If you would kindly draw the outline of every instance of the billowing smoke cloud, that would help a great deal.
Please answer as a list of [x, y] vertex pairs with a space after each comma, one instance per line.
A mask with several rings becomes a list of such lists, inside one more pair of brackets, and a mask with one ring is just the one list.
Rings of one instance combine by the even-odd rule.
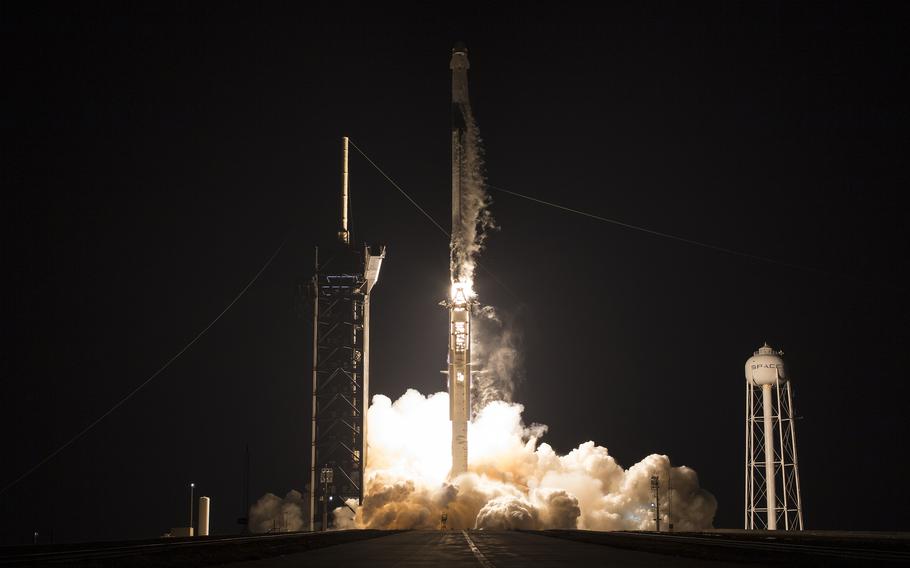
[[[573, 528], [596, 530], [653, 530], [653, 512], [651, 506], [650, 477], [657, 474], [662, 481], [661, 508], [663, 523], [672, 520], [677, 530], [697, 530], [711, 527], [717, 504], [713, 496], [699, 487], [696, 472], [687, 467], [672, 467], [668, 456], [653, 454], [627, 469], [622, 468], [604, 447], [588, 441], [565, 455], [559, 455], [547, 444], [539, 441], [548, 428], [540, 424], [524, 425], [521, 405], [496, 400], [483, 407], [470, 425], [469, 472], [449, 481], [447, 477], [451, 462], [447, 392], [426, 396], [410, 389], [394, 403], [387, 396], [375, 395], [369, 411], [369, 446], [365, 500], [361, 508], [351, 501], [356, 516], [347, 507], [335, 511], [336, 526], [393, 529], [440, 527], [441, 515], [446, 512], [448, 528], [526, 529]], [[666, 491], [668, 478], [673, 491]]]
[[308, 507], [301, 493], [291, 489], [283, 499], [271, 493], [267, 493], [262, 497], [250, 508], [248, 525], [251, 532], [256, 533], [299, 531], [305, 529], [304, 521]]
[[472, 350], [476, 368], [483, 370], [474, 374], [472, 381], [472, 415], [477, 415], [479, 411], [493, 401], [512, 402], [516, 384], [523, 376], [519, 349], [521, 336], [509, 320], [504, 318], [491, 306], [484, 306], [475, 311], [472, 330], [474, 335]]

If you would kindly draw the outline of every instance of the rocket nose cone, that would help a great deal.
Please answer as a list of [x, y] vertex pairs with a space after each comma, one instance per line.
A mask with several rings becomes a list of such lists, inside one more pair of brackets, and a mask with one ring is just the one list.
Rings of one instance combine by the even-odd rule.
[[450, 63], [450, 69], [460, 72], [465, 71], [470, 67], [468, 60], [467, 49], [464, 44], [465, 43], [458, 41], [453, 48]]

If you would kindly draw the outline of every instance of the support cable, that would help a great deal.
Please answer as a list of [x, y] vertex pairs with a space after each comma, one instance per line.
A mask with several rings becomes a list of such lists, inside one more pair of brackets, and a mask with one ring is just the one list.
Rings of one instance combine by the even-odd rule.
[[[451, 235], [424, 209], [388, 175], [368, 156], [349, 138], [349, 143], [394, 187], [406, 198], [435, 226], [448, 238], [451, 239]], [[524, 303], [521, 298], [484, 265], [475, 260], [477, 266], [483, 270], [498, 284], [519, 303]]]
[[[807, 272], [848, 280], [860, 285], [869, 286], [881, 285], [894, 290], [903, 291], [903, 287], [887, 282], [874, 283], [841, 273], [834, 273], [810, 266], [796, 264], [712, 244], [627, 223], [540, 199], [487, 183], [485, 187], [504, 193], [540, 204], [576, 214], [625, 228], [727, 254]], [[393, 180], [350, 139], [351, 145], [384, 177], [403, 195], [436, 227], [447, 237], [451, 235], [425, 210]], [[510, 289], [486, 267], [478, 262], [477, 265], [490, 275], [500, 286], [516, 299], [521, 301], [515, 293]]]
[[392, 179], [368, 156], [349, 138], [349, 143], [384, 177], [433, 224], [448, 238], [451, 238], [450, 233], [444, 229], [441, 225]]
[[626, 223], [557, 204], [488, 184], [491, 189], [541, 204], [577, 214], [626, 228], [639, 231], [658, 236], [726, 253], [771, 263], [780, 264], [793, 268], [803, 268], [803, 267], [764, 257], [686, 238]]
[[185, 352], [189, 349], [234, 306], [270, 265], [284, 247], [290, 237], [290, 232], [265, 263], [253, 277], [223, 310], [191, 340], [149, 377], [121, 399], [109, 409], [86, 427], [17, 478], [0, 489], [0, 496], [9, 490], [86, 434], [161, 374]]
[[[841, 273], [834, 273], [810, 266], [795, 264], [768, 257], [753, 254], [654, 230], [645, 227], [634, 225], [547, 201], [489, 184], [485, 184], [491, 189], [540, 204], [622, 227], [712, 250], [763, 262], [782, 266], [793, 269], [811, 272], [818, 274], [846, 279], [862, 285], [873, 286], [877, 284]], [[904, 289], [888, 282], [877, 283], [896, 290]]]

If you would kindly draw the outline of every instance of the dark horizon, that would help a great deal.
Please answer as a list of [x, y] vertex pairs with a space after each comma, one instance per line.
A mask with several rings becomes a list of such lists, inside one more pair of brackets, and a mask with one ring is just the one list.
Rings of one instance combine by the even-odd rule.
[[[466, 6], [457, 17], [420, 6], [340, 15], [306, 8], [105, 7], [3, 6], [7, 82], [3, 163], [3, 386], [0, 427], [5, 432], [0, 487], [8, 484], [95, 420], [181, 349], [231, 301], [289, 233], [285, 248], [240, 301], [166, 371], [82, 438], [1, 496], [0, 545], [27, 540], [36, 529], [60, 542], [154, 537], [187, 521], [189, 481], [212, 500], [213, 534], [240, 532], [244, 447], [252, 454], [250, 499], [304, 489], [309, 473], [310, 322], [297, 313], [295, 290], [311, 276], [314, 246], [337, 233], [341, 136], [349, 137], [444, 226], [450, 214], [449, 57], [456, 40], [470, 49], [470, 99], [484, 143], [488, 184], [652, 230], [780, 261], [768, 263], [634, 231], [491, 190], [497, 224], [482, 255], [476, 283], [482, 302], [497, 306], [521, 335], [524, 373], [516, 394], [526, 420], [550, 426], [544, 440], [563, 453], [590, 439], [606, 447], [625, 468], [656, 451], [693, 468], [719, 503], [715, 527], [741, 528], [743, 509], [743, 363], [764, 341], [783, 351], [794, 385], [806, 526], [811, 529], [910, 530], [904, 517], [908, 382], [902, 379], [908, 342], [908, 231], [898, 194], [908, 186], [908, 121], [906, 13], [882, 4], [703, 3], [611, 4], [603, 17], [568, 8]], [[372, 302], [371, 395], [444, 391], [447, 314], [437, 305], [448, 289], [448, 240], [357, 153], [350, 153], [353, 239], [388, 246]]]

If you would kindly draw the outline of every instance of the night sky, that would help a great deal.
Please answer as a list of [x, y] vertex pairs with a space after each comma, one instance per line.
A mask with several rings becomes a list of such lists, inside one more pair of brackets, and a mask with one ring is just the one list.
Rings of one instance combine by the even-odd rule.
[[[0, 496], [0, 543], [28, 541], [34, 529], [59, 541], [153, 537], [187, 522], [190, 481], [212, 499], [213, 533], [240, 531], [244, 447], [251, 451], [251, 498], [305, 487], [309, 464], [311, 323], [296, 310], [296, 287], [311, 276], [314, 244], [331, 240], [337, 227], [341, 137], [347, 135], [445, 226], [450, 215], [450, 48], [459, 39], [469, 46], [471, 98], [486, 150], [489, 183], [617, 220], [806, 268], [762, 262], [637, 232], [494, 192], [492, 211], [499, 225], [480, 260], [504, 285], [479, 272], [480, 301], [498, 306], [522, 336], [523, 377], [517, 392], [526, 420], [550, 425], [546, 440], [562, 453], [589, 439], [606, 446], [625, 468], [654, 451], [693, 468], [719, 503], [715, 527], [742, 527], [744, 361], [765, 341], [783, 350], [793, 379], [806, 526], [821, 529], [909, 530], [907, 472], [908, 231], [901, 196], [910, 182], [907, 14], [878, 3], [611, 3], [592, 13], [577, 7], [502, 2], [496, 8], [451, 4], [333, 10], [327, 5], [151, 3], [146, 7], [81, 9], [24, 2], [2, 6], [2, 360], [0, 486], [11, 482], [95, 420], [181, 349], [227, 305], [289, 234], [285, 248], [250, 290], [204, 337], [142, 391], [56, 457]], [[443, 390], [448, 315], [437, 305], [448, 289], [448, 241], [356, 152], [351, 161], [353, 238], [389, 247], [372, 303], [371, 391], [397, 398], [410, 386], [427, 393]]]

